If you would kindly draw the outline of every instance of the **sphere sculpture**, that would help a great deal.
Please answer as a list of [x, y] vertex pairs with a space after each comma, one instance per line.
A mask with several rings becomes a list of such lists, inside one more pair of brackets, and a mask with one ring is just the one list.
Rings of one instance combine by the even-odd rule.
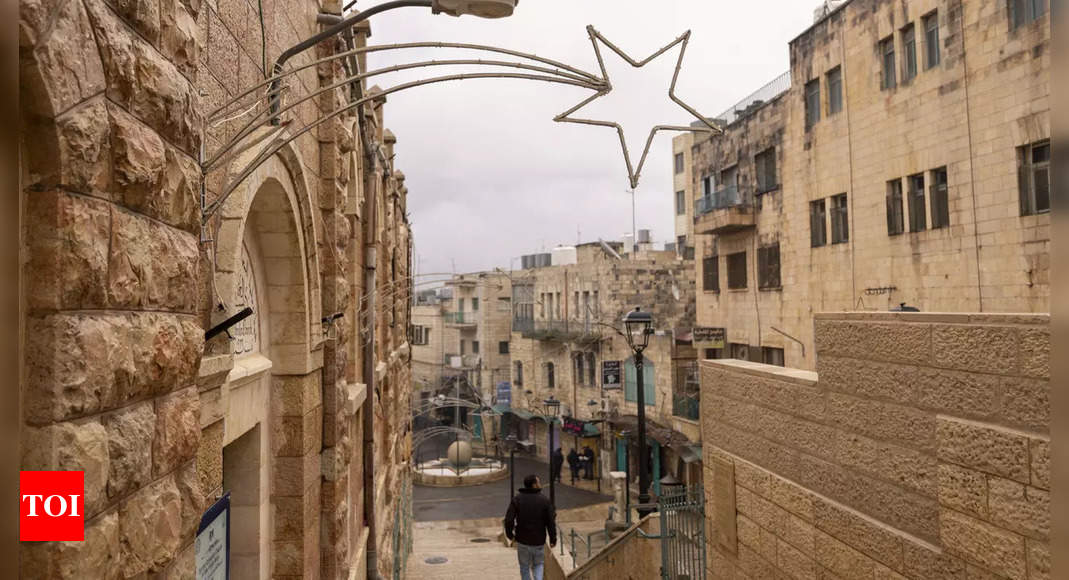
[[466, 441], [456, 441], [449, 446], [447, 450], [447, 460], [456, 468], [464, 468], [469, 466], [472, 458], [472, 449], [470, 443]]

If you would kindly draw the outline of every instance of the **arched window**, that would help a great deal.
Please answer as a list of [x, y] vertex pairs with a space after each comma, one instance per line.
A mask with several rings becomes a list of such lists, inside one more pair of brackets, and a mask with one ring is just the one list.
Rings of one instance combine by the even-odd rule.
[[546, 384], [547, 388], [555, 388], [555, 370], [554, 365], [551, 361], [545, 364], [546, 374]]
[[587, 353], [587, 361], [589, 380], [589, 384], [596, 387], [598, 384], [597, 380], [596, 365], [596, 355], [592, 352]]
[[518, 386], [523, 386], [523, 363], [520, 361], [515, 361], [514, 364], [515, 369], [514, 384]]
[[[656, 396], [655, 373], [654, 365], [649, 359], [645, 359], [643, 367], [643, 392], [646, 405], [655, 405]], [[637, 393], [637, 374], [633, 356], [626, 361], [624, 366], [625, 394], [625, 400], [631, 402], [637, 402], [638, 398]]]

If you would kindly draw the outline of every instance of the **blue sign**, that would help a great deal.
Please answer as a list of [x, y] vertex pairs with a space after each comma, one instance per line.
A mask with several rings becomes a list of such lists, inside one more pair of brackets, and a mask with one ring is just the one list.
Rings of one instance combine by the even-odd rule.
[[511, 384], [508, 382], [501, 382], [497, 384], [496, 391], [496, 403], [499, 405], [505, 405], [511, 407]]
[[199, 524], [195, 542], [195, 563], [197, 580], [227, 580], [231, 577], [229, 573], [230, 557], [230, 493], [228, 492], [204, 513]]

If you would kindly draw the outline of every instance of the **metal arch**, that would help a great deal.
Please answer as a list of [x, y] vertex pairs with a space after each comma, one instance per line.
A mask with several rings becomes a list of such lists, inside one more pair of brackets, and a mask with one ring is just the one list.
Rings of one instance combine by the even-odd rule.
[[[618, 134], [627, 168], [632, 189], [637, 188], [640, 175], [656, 133], [663, 130], [690, 132], [722, 133], [722, 130], [676, 96], [675, 91], [684, 56], [691, 32], [689, 30], [667, 45], [640, 61], [635, 60], [599, 33], [593, 26], [589, 24], [587, 28], [601, 72], [607, 84], [606, 88], [555, 117], [554, 121], [581, 124], [594, 125], [615, 128]], [[623, 127], [617, 122], [570, 117], [571, 115], [591, 102], [610, 93], [613, 87], [607, 71], [598, 41], [600, 41], [635, 68], [641, 68], [659, 56], [678, 44], [682, 44], [668, 93], [670, 99], [707, 126], [703, 128], [689, 126], [661, 125], [654, 126], [649, 133], [637, 168], [633, 166], [627, 145]]]

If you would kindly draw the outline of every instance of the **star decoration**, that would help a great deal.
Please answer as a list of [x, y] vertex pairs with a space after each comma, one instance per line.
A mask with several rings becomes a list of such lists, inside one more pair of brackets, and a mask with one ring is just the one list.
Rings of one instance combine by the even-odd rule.
[[[663, 130], [669, 131], [715, 133], [723, 133], [720, 129], [699, 113], [676, 96], [675, 89], [684, 56], [691, 32], [689, 30], [669, 44], [660, 49], [641, 61], [636, 61], [604, 37], [592, 26], [586, 26], [591, 40], [604, 82], [604, 88], [554, 118], [558, 122], [562, 122], [610, 127], [617, 130], [632, 190], [637, 188], [640, 175], [656, 133]], [[657, 125], [651, 128], [637, 167], [633, 165], [626, 141], [623, 127], [617, 122], [579, 118], [575, 118], [571, 115], [593, 101], [612, 92], [612, 85], [601, 52], [599, 41], [618, 55], [635, 68], [641, 68], [677, 45], [682, 44], [668, 93], [670, 99], [706, 126], [700, 127], [669, 125]]]

